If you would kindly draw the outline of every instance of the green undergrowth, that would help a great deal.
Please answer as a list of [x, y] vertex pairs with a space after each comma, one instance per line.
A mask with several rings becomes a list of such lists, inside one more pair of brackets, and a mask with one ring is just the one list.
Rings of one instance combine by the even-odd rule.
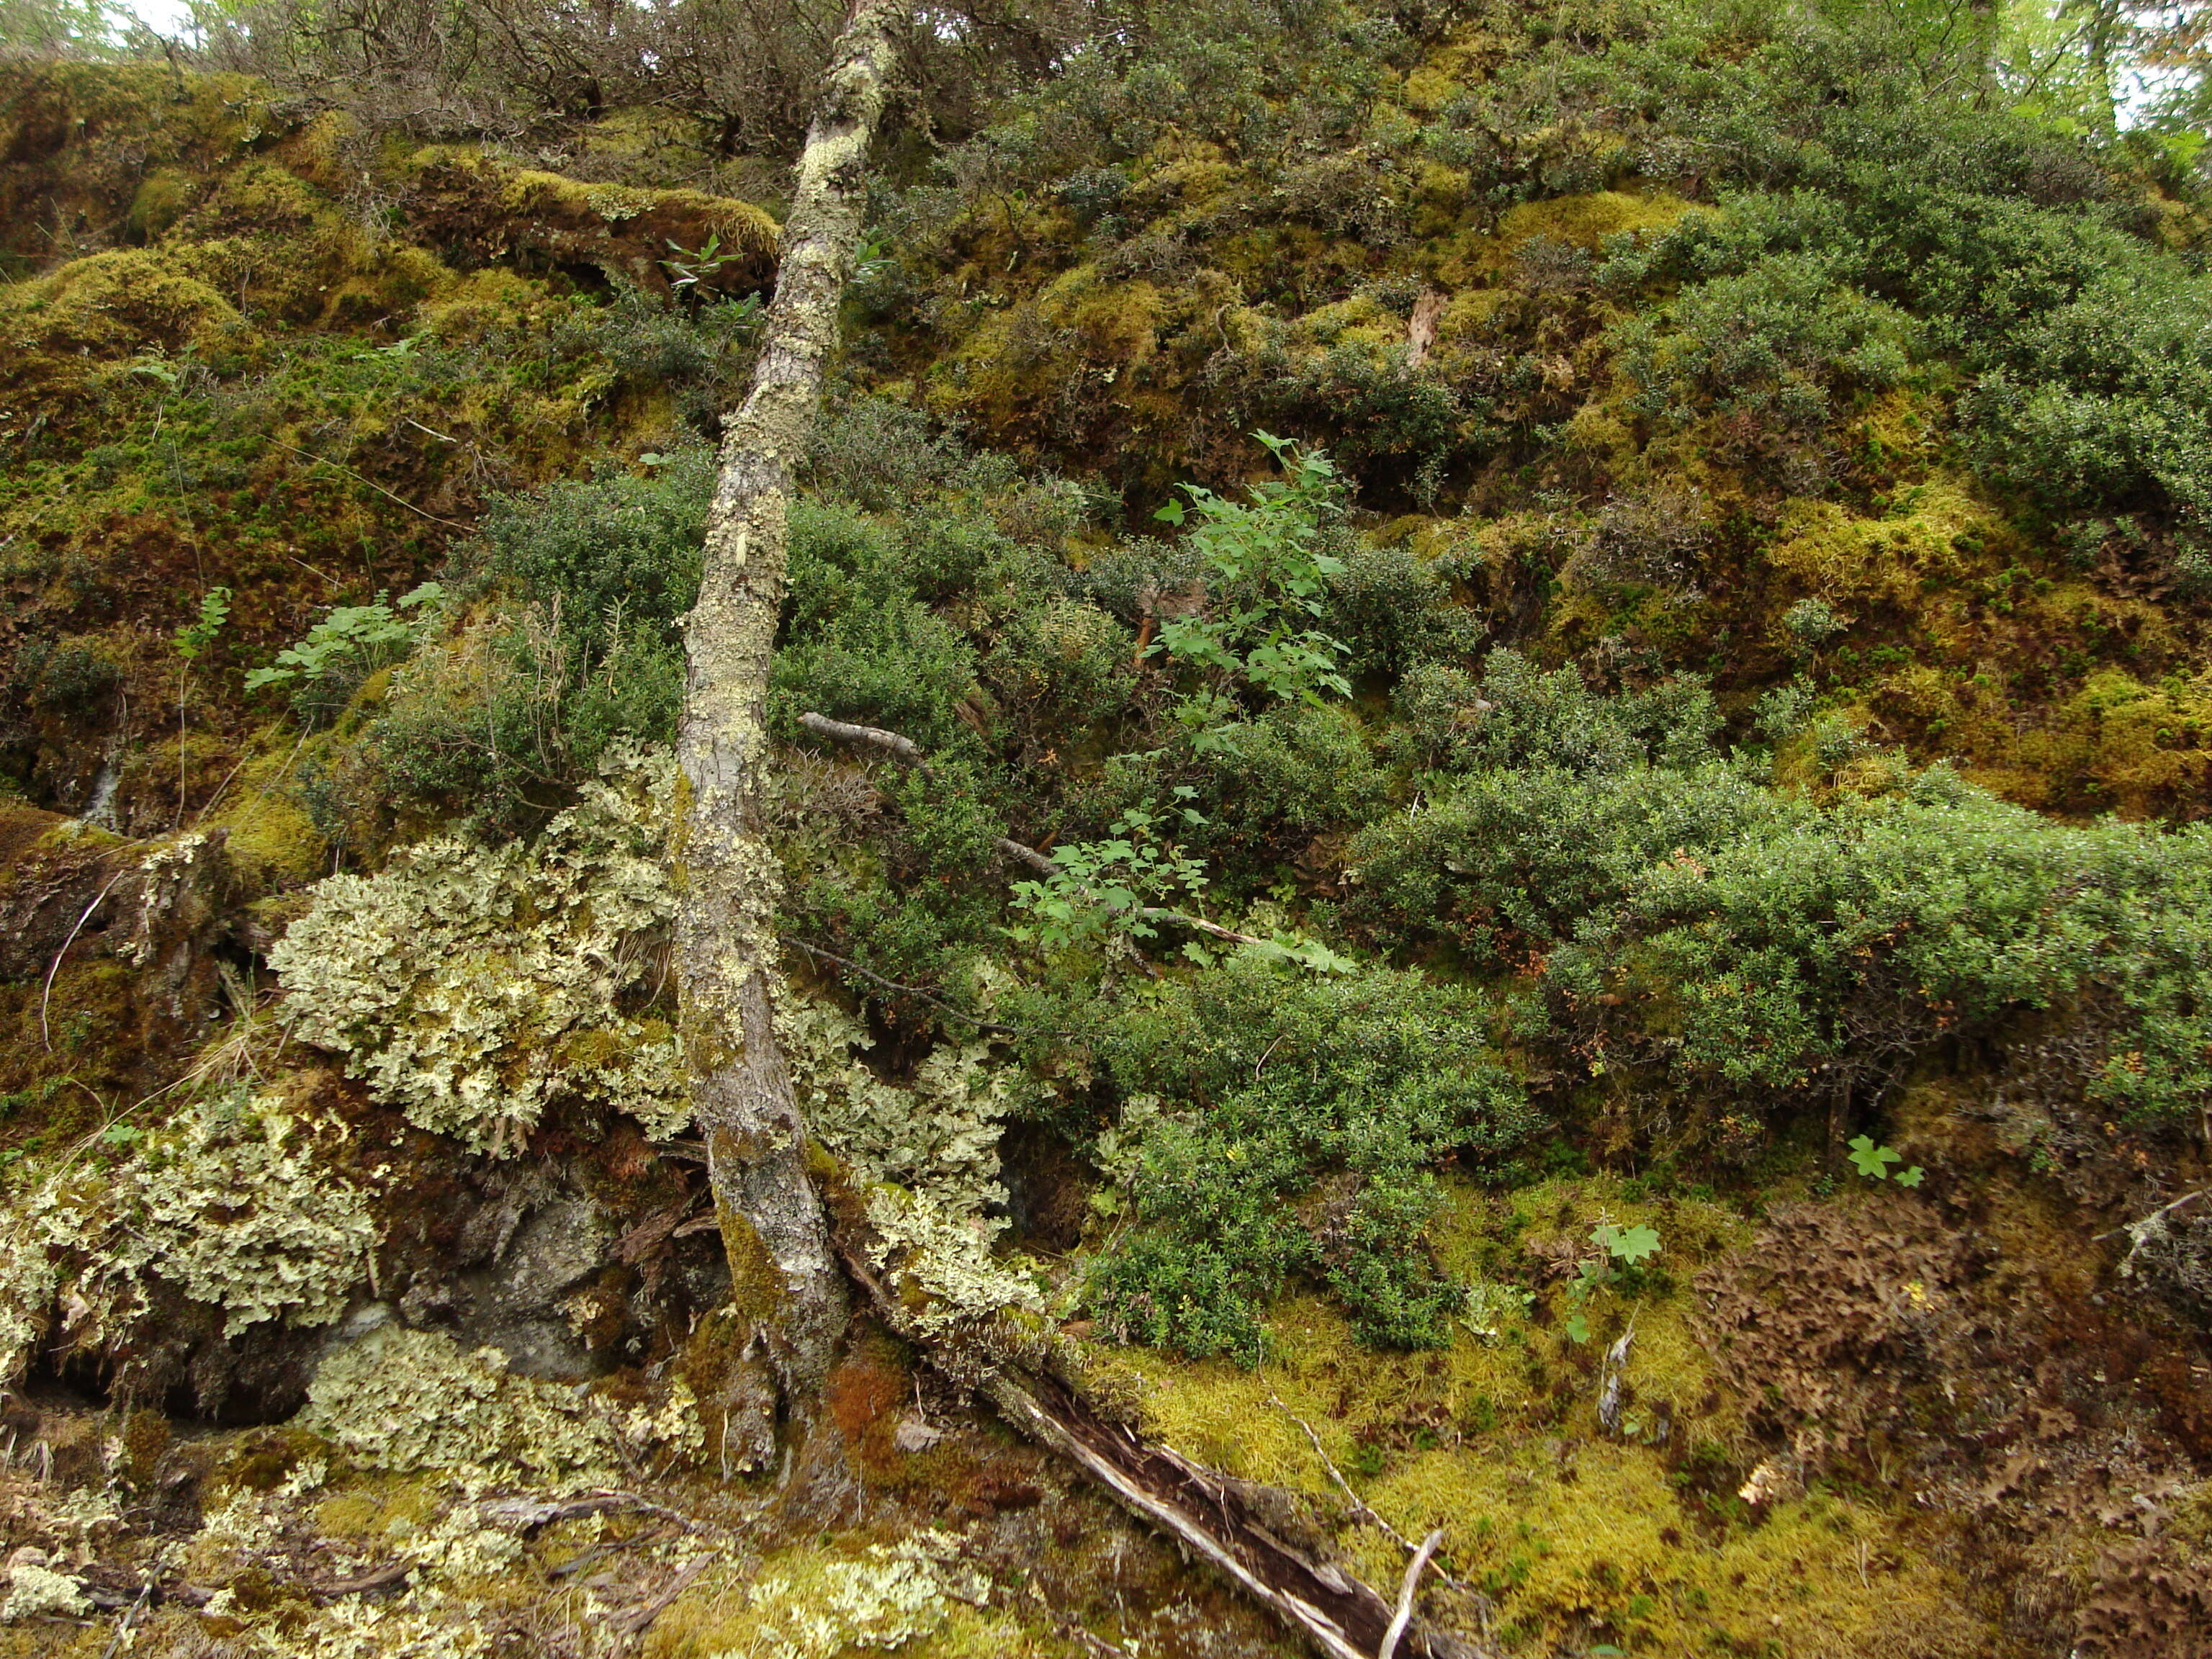
[[[1444, 1530], [1439, 1602], [1504, 1652], [1949, 1655], [1990, 1652], [2010, 1605], [1965, 1567], [1991, 1516], [2026, 1516], [2001, 1468], [1939, 1443], [1947, 1380], [1972, 1403], [2043, 1356], [2131, 1354], [2132, 1403], [2100, 1419], [2071, 1382], [2018, 1420], [2203, 1450], [2191, 1328], [2145, 1269], [2099, 1304], [2096, 1254], [2193, 1181], [2212, 1086], [2212, 280], [2203, 185], [2185, 134], [2100, 135], [2018, 100], [1972, 54], [1987, 48], [1898, 12], [1633, 0], [1564, 19], [1522, 8], [1230, 3], [1061, 54], [957, 143], [907, 137], [880, 157], [825, 407], [789, 511], [788, 584], [768, 706], [775, 764], [762, 793], [786, 881], [777, 921], [783, 1045], [819, 1148], [913, 1331], [1026, 1346], [1079, 1341], [1095, 1395], [1230, 1472], [1285, 1486], [1372, 1583], [1404, 1569], [1395, 1531]], [[132, 67], [0, 65], [0, 902], [26, 946], [0, 982], [0, 1155], [16, 1231], [5, 1336], [52, 1327], [91, 1376], [112, 1334], [184, 1304], [270, 1331], [358, 1334], [355, 1265], [394, 1209], [335, 1176], [337, 1121], [293, 1127], [243, 1080], [317, 1049], [393, 1146], [519, 1173], [559, 1165], [634, 1195], [693, 1153], [673, 1036], [669, 933], [682, 872], [664, 867], [683, 680], [720, 414], [751, 366], [775, 227], [759, 209], [613, 177], [640, 112], [619, 112], [567, 151], [425, 142], [344, 108], [272, 104], [246, 82]], [[279, 1476], [251, 1489], [213, 1483], [193, 1559], [241, 1587], [210, 1615], [164, 1609], [165, 1631], [301, 1651], [438, 1650], [537, 1598], [605, 1625], [611, 1579], [540, 1560], [442, 1475], [502, 1447], [501, 1480], [690, 1479], [721, 1451], [717, 1410], [693, 1425], [604, 1413], [416, 1328], [333, 1351]], [[854, 1356], [830, 1391], [860, 1495], [804, 1471], [833, 1521], [732, 1552], [662, 1607], [642, 1650], [665, 1655], [1068, 1651], [1083, 1644], [975, 1563], [1024, 1527], [1035, 1559], [1095, 1565], [1079, 1515], [1002, 1468], [1004, 1452], [939, 1445], [957, 1409], [890, 1351]], [[1840, 1448], [1781, 1364], [1731, 1358], [1707, 1322], [1765, 1238], [1845, 1243], [1820, 1257], [1856, 1320], [1916, 1364], [1887, 1425]], [[245, 1565], [310, 1510], [331, 1535], [402, 1548], [422, 1577], [406, 1595], [318, 1623]], [[219, 915], [101, 884], [143, 855], [221, 836]], [[2003, 1267], [1978, 1349], [1923, 1236], [1965, 1234]], [[2088, 1607], [2093, 1574], [2076, 1536], [2007, 1544], [2017, 1577]], [[702, 1230], [705, 1210], [623, 1213], [613, 1237], [641, 1279], [659, 1243]], [[808, 714], [910, 739], [925, 763], [820, 736]], [[1878, 1391], [1893, 1353], [1851, 1351], [1837, 1389]], [[1984, 1421], [1972, 1455], [2012, 1457], [2015, 1429]], [[1887, 1471], [1894, 1428], [1939, 1472]], [[632, 1540], [592, 1528], [546, 1534], [580, 1550]]]
[[[2194, 678], [2201, 605], [2204, 280], [2195, 270], [2205, 222], [2182, 138], [2140, 134], [2092, 155], [2063, 125], [1905, 89], [1966, 45], [1859, 15], [1745, 12], [1720, 37], [1690, 11], [1621, 5], [1580, 32], [1490, 11], [1453, 28], [1340, 8], [1195, 16], [1122, 58], [1087, 60], [905, 190], [888, 219], [892, 260], [864, 282], [865, 362], [878, 384], [1035, 462], [1103, 475], [1141, 516], [1188, 476], [1213, 485], [1249, 476], [1256, 426], [1327, 442], [1373, 509], [1407, 514], [1481, 615], [1550, 660], [1599, 648], [1711, 676], [1741, 696], [1798, 672], [1926, 758], [1947, 756], [2026, 803], [2075, 811], [2201, 812], [2204, 746]], [[2099, 718], [2114, 695], [2154, 704], [2119, 722]]]
[[[1372, 1344], [1418, 1349], [1443, 1342], [1468, 1291], [1437, 1269], [1429, 1225], [1438, 1172], [1459, 1170], [1508, 1188], [1560, 1158], [1647, 1158], [1741, 1182], [1803, 1157], [1805, 1127], [1847, 1114], [1869, 1125], [1908, 1077], [2052, 1021], [2069, 1033], [2082, 1099], [2154, 1137], [2180, 1133], [2205, 1082], [2204, 844], [2196, 827], [2057, 821], [1997, 799], [1948, 766], [1923, 767], [1799, 676], [1735, 711], [1703, 674], [1645, 671], [1612, 680], [1481, 639], [1455, 589], [1384, 528], [1361, 532], [1335, 501], [1310, 520], [1205, 509], [1223, 534], [1335, 548], [1314, 567], [1310, 621], [1363, 675], [1282, 689], [1192, 641], [1170, 595], [1283, 604], [1186, 543], [1116, 530], [1094, 492], [1019, 471], [878, 398], [849, 396], [834, 411], [792, 527], [791, 585], [770, 708], [787, 757], [772, 809], [785, 850], [792, 969], [883, 1024], [886, 1080], [903, 1087], [929, 1058], [985, 1038], [1024, 1072], [1019, 1114], [1042, 1121], [1089, 1166], [1081, 1292], [1106, 1327], [1133, 1340], [1260, 1361], [1267, 1305], [1282, 1293], [1324, 1286]], [[301, 793], [327, 844], [372, 848], [455, 813], [491, 843], [544, 823], [614, 739], [672, 738], [675, 622], [689, 605], [709, 472], [702, 453], [685, 451], [507, 501], [413, 654], [372, 676], [302, 763]], [[926, 774], [805, 735], [801, 713], [899, 732], [921, 746]], [[1038, 883], [998, 850], [1001, 836], [1052, 850], [1055, 877]]]
[[[152, 71], [10, 63], [5, 115], [23, 224], [49, 227], [0, 301], [0, 425], [16, 461], [0, 484], [0, 567], [33, 630], [12, 638], [0, 663], [0, 776], [38, 803], [81, 811], [99, 768], [118, 750], [158, 749], [167, 709], [168, 767], [125, 768], [115, 821], [142, 835], [209, 805], [240, 759], [239, 742], [271, 702], [250, 696], [250, 677], [334, 607], [368, 604], [435, 572], [502, 493], [587, 471], [602, 458], [669, 448], [708, 428], [749, 361], [775, 226], [757, 208], [691, 191], [583, 184], [457, 149], [394, 147], [343, 114], [272, 111], [241, 84], [212, 80], [173, 100]], [[162, 647], [216, 588], [232, 596], [228, 618], [188, 665]], [[707, 280], [676, 287], [668, 258], [714, 236], [723, 253]], [[318, 685], [301, 712], [326, 720], [374, 663]]]

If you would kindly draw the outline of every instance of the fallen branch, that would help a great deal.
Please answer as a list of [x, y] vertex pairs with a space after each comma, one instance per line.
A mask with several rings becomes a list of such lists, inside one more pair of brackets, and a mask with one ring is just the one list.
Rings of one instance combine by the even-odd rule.
[[484, 1522], [520, 1533], [534, 1531], [560, 1522], [611, 1512], [638, 1512], [675, 1524], [688, 1534], [696, 1534], [705, 1530], [700, 1523], [679, 1511], [619, 1488], [602, 1488], [579, 1498], [560, 1501], [515, 1498], [494, 1499], [478, 1505], [477, 1515]]
[[799, 715], [799, 725], [815, 734], [842, 742], [873, 746], [887, 752], [927, 777], [931, 774], [921, 747], [908, 737], [882, 729], [836, 720], [817, 713], [807, 712]]
[[623, 1635], [634, 1638], [642, 1634], [718, 1557], [712, 1551], [689, 1562], [657, 1595], [636, 1611], [615, 1622], [615, 1627]]
[[414, 1564], [404, 1559], [384, 1565], [349, 1579], [329, 1583], [312, 1583], [306, 1586], [310, 1595], [319, 1601], [330, 1601], [404, 1583], [413, 1570]]
[[1079, 1468], [1126, 1509], [1209, 1563], [1290, 1628], [1302, 1634], [1330, 1659], [1368, 1659], [1409, 1638], [1413, 1659], [1487, 1659], [1483, 1650], [1442, 1630], [1413, 1626], [1408, 1591], [1401, 1590], [1402, 1621], [1379, 1593], [1331, 1561], [1317, 1561], [1273, 1533], [1253, 1500], [1261, 1490], [1202, 1467], [1100, 1416], [1058, 1378], [996, 1364], [977, 1382], [977, 1356], [956, 1351], [945, 1337], [919, 1330], [852, 1237], [854, 1227], [833, 1207], [832, 1242], [848, 1273], [887, 1323], [916, 1342], [926, 1359], [948, 1376], [985, 1395], [1012, 1427]]
[[1443, 1538], [1443, 1530], [1438, 1528], [1429, 1534], [1405, 1571], [1393, 1619], [1377, 1652], [1376, 1659], [1395, 1659], [1397, 1647], [1411, 1620], [1419, 1579]]
[[2113, 1237], [2124, 1232], [2134, 1238], [2147, 1231], [2168, 1214], [2196, 1200], [2205, 1196], [2209, 1188], [2187, 1194], [2138, 1220], [2092, 1237], [2092, 1242], [2099, 1242]]
[[1040, 851], [1006, 837], [998, 837], [994, 843], [999, 850], [1042, 874], [1054, 876], [1062, 873], [1062, 867]]

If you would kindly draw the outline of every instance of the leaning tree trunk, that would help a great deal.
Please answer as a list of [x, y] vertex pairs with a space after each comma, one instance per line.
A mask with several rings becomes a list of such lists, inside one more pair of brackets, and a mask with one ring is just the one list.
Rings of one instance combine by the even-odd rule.
[[774, 1031], [771, 980], [779, 872], [763, 834], [762, 798], [768, 754], [766, 703], [773, 644], [786, 585], [787, 524], [793, 467], [805, 453], [819, 403], [824, 362], [835, 343], [838, 311], [860, 228], [866, 163], [896, 55], [890, 32], [899, 10], [887, 0], [856, 0], [834, 49], [799, 164], [793, 208], [783, 231], [776, 283], [750, 393], [726, 425], [718, 485], [708, 522], [700, 595], [685, 626], [689, 676], [677, 750], [685, 790], [679, 818], [677, 956], [691, 1100], [705, 1135], [720, 1221], [732, 1273], [733, 1360], [725, 1443], [733, 1465], [760, 1468], [774, 1456], [779, 1410], [808, 1418], [847, 1318], [846, 1290], [807, 1167], [807, 1133]]

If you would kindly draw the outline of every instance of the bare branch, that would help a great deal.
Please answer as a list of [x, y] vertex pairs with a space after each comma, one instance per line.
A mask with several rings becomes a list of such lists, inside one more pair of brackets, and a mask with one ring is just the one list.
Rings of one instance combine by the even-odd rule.
[[1394, 1659], [1399, 1643], [1412, 1619], [1415, 1595], [1419, 1577], [1445, 1535], [1440, 1528], [1430, 1532], [1405, 1571], [1393, 1619], [1377, 1651], [1376, 1659]]
[[939, 999], [919, 988], [887, 979], [851, 960], [799, 940], [787, 939], [784, 942], [817, 958], [832, 963], [887, 990], [912, 996], [945, 1013], [988, 1032], [1012, 1036], [1065, 1036], [1068, 1033], [1035, 1028], [1018, 1028], [981, 1019]]
[[2140, 1240], [2140, 1235], [2146, 1232], [2169, 1213], [2202, 1197], [2212, 1189], [2202, 1189], [2189, 1194], [2167, 1204], [2139, 1220], [2093, 1237], [2092, 1242], [2100, 1242], [2124, 1232]]
[[1042, 874], [1051, 876], [1061, 873], [1061, 867], [1040, 851], [1006, 837], [999, 837], [994, 843], [999, 850]]
[[1271, 1391], [1269, 1401], [1304, 1431], [1329, 1477], [1344, 1496], [1356, 1518], [1370, 1524], [1410, 1553], [1419, 1548], [1362, 1499], [1326, 1452], [1316, 1431]]
[[817, 735], [842, 742], [872, 746], [884, 750], [927, 777], [929, 768], [921, 747], [907, 737], [886, 730], [832, 720], [817, 713], [807, 712], [799, 715], [799, 725]]

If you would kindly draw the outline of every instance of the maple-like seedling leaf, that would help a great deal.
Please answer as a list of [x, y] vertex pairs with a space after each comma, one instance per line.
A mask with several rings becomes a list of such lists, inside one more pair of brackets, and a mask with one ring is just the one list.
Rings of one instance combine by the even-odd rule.
[[1656, 1230], [1644, 1224], [1624, 1229], [1614, 1229], [1606, 1243], [1610, 1254], [1617, 1259], [1634, 1266], [1656, 1251], [1660, 1247], [1660, 1238]]
[[1899, 1185], [1908, 1188], [1918, 1188], [1924, 1177], [1924, 1171], [1922, 1166], [1914, 1165], [1898, 1173], [1894, 1178]]
[[1887, 1165], [1902, 1162], [1901, 1155], [1887, 1146], [1878, 1146], [1870, 1136], [1862, 1134], [1850, 1141], [1850, 1160], [1862, 1175], [1871, 1179], [1887, 1179], [1889, 1175]]

